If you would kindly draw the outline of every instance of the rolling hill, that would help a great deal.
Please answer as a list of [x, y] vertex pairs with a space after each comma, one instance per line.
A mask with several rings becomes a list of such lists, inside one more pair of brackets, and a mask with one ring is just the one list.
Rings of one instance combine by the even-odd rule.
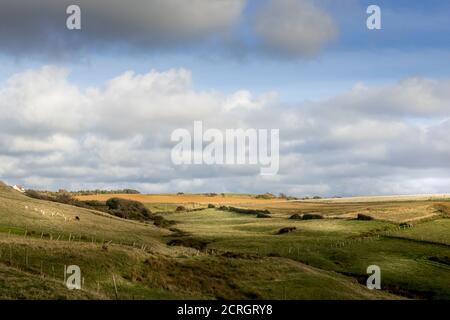
[[[420, 233], [431, 233], [435, 226], [402, 233], [397, 224], [387, 221], [356, 221], [350, 218], [330, 218], [313, 221], [291, 221], [281, 205], [280, 212], [271, 208], [271, 219], [258, 219], [255, 215], [232, 212], [200, 205], [195, 210], [175, 211], [177, 203], [172, 202], [169, 211], [161, 211], [165, 218], [175, 222], [175, 226], [162, 228], [151, 223], [126, 220], [101, 212], [48, 201], [32, 199], [1, 184], [0, 193], [0, 298], [19, 299], [362, 299], [449, 298], [448, 274], [449, 268], [444, 262], [450, 251], [445, 243], [432, 245], [442, 239], [428, 238], [427, 242], [420, 242]], [[373, 263], [381, 265], [384, 272], [385, 290], [368, 290], [364, 284], [366, 266]], [[64, 284], [64, 268], [68, 265], [79, 265], [84, 279], [82, 290], [68, 290]], [[276, 235], [279, 228], [295, 225], [296, 230], [288, 234]], [[408, 269], [408, 277], [400, 277], [399, 265]], [[448, 224], [444, 223], [437, 226], [444, 237]], [[432, 281], [437, 276], [441, 281]]]

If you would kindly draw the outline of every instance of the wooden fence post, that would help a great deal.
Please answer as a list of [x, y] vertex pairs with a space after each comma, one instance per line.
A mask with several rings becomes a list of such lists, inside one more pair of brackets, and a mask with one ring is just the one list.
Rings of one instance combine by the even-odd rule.
[[118, 292], [116, 283], [114, 275], [112, 275], [114, 285], [115, 293], [116, 300], [118, 300]]

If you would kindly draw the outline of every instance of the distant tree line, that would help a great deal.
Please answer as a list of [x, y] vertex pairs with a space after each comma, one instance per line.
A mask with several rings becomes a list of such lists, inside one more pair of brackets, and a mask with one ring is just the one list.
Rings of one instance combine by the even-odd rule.
[[299, 198], [291, 196], [289, 196], [283, 193], [280, 193], [278, 197], [272, 193], [266, 192], [267, 193], [256, 195], [255, 198], [258, 199], [262, 199], [267, 200], [274, 199], [293, 200], [299, 200]]
[[102, 190], [98, 189], [94, 190], [83, 190], [67, 192], [66, 190], [61, 190], [58, 192], [63, 193], [69, 193], [75, 195], [86, 195], [107, 194], [139, 194], [141, 193], [137, 190], [131, 189], [125, 188], [127, 189], [107, 190]]

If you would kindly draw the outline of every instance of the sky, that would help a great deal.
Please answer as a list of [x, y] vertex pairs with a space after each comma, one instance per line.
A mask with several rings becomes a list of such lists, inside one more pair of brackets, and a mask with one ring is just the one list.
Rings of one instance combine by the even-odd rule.
[[[147, 193], [184, 192], [207, 192], [284, 193], [296, 196], [338, 196], [445, 193], [450, 190], [450, 1], [379, 0], [373, 1], [355, 0], [129, 0], [0, 0], [0, 180], [37, 189], [57, 189], [134, 188]], [[257, 165], [207, 165], [175, 166], [171, 160], [171, 132], [178, 128], [191, 129], [197, 120], [202, 120], [205, 127], [223, 130], [237, 128], [280, 129], [280, 165], [278, 175], [262, 176]], [[74, 3], [81, 8], [81, 30], [68, 30], [66, 8]], [[377, 4], [381, 10], [381, 30], [369, 30], [366, 25], [368, 5]]]

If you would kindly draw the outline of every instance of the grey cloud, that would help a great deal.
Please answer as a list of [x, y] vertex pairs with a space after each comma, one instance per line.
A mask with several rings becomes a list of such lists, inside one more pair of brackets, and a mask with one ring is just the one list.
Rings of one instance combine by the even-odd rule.
[[257, 10], [254, 22], [254, 29], [256, 34], [261, 40], [263, 45], [269, 52], [290, 57], [310, 57], [314, 56], [328, 43], [337, 37], [338, 32], [338, 28], [330, 15], [320, 8], [311, 0], [268, 0], [262, 7]]
[[[156, 52], [163, 50], [181, 50], [185, 52], [195, 48], [207, 48], [208, 57], [218, 52], [235, 57], [241, 57], [258, 55], [295, 58], [309, 58], [318, 54], [325, 45], [336, 38], [338, 27], [330, 15], [318, 6], [316, 0], [270, 0], [257, 3], [254, 15], [244, 13], [248, 0], [120, 0], [40, 0], [3, 1], [0, 5], [0, 53], [12, 54], [17, 57], [41, 57], [52, 60], [76, 56], [81, 58], [89, 53], [111, 49], [129, 54], [133, 52], [143, 53]], [[81, 7], [82, 29], [74, 31], [66, 29], [67, 6], [77, 4]], [[242, 37], [242, 32], [250, 35], [251, 40]], [[254, 36], [261, 42], [255, 45], [253, 40]]]
[[[88, 44], [93, 48], [113, 45], [130, 49], [147, 49], [185, 45], [208, 39], [226, 36], [236, 23], [240, 16], [246, 0], [193, 0], [189, 1], [175, 0], [98, 0], [94, 1], [88, 0], [43, 0], [39, 1], [29, 0], [14, 0], [0, 3], [0, 33], [1, 51], [20, 56], [36, 54], [44, 54], [52, 57], [69, 55], [71, 52], [85, 49]], [[66, 27], [66, 8], [74, 3], [80, 6], [82, 14], [82, 31], [69, 31]]]

